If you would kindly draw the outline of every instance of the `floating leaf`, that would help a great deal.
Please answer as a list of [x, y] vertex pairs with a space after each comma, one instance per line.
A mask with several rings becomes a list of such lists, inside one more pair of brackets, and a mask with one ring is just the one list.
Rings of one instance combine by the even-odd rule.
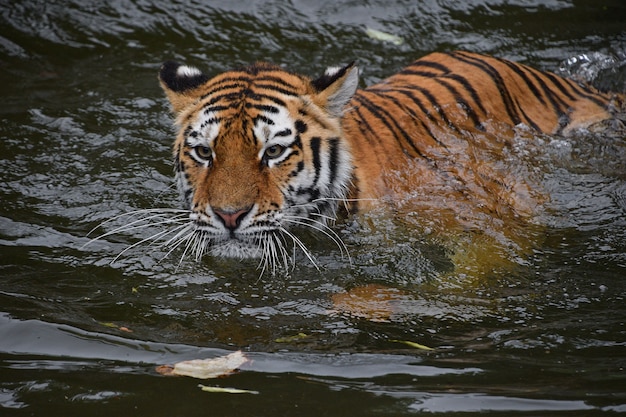
[[434, 349], [424, 345], [414, 342], [410, 341], [396, 340], [389, 340], [392, 342], [402, 343], [404, 344], [418, 349], [430, 351], [434, 350]]
[[162, 375], [172, 375], [187, 376], [200, 379], [209, 379], [229, 375], [249, 360], [241, 351], [238, 351], [222, 357], [207, 359], [200, 359], [178, 362], [172, 366], [168, 365], [160, 366], [155, 369]]
[[306, 334], [301, 332], [296, 335], [292, 336], [288, 336], [275, 339], [276, 344], [277, 343], [289, 343], [296, 342], [298, 341], [310, 337]]
[[200, 384], [198, 386], [205, 392], [217, 393], [240, 394], [259, 394], [259, 391], [248, 390], [233, 388], [229, 388], [217, 387], [207, 386]]
[[401, 37], [385, 32], [374, 29], [367, 27], [364, 32], [371, 38], [377, 40], [394, 44], [400, 46], [404, 41]]
[[127, 327], [123, 326], [120, 326], [112, 322], [99, 322], [99, 324], [105, 327], [119, 330], [125, 332], [130, 333], [134, 332], [132, 330]]

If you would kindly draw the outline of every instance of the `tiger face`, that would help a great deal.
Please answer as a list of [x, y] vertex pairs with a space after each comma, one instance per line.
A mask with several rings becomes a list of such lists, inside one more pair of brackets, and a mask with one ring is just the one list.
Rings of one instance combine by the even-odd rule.
[[358, 69], [353, 65], [330, 69], [320, 79], [314, 80], [287, 72], [278, 67], [262, 63], [220, 75], [211, 79], [197, 69], [168, 61], [162, 66], [159, 78], [176, 118], [178, 133], [174, 146], [176, 181], [185, 208], [189, 210], [190, 232], [194, 242], [189, 246], [199, 257], [206, 253], [215, 256], [243, 258], [261, 258], [273, 269], [277, 262], [287, 261], [286, 243], [291, 240], [295, 246], [304, 247], [289, 229], [293, 226], [307, 226], [317, 229], [325, 228], [325, 219], [334, 213], [338, 203], [345, 197], [351, 180], [352, 165], [349, 146], [343, 138], [341, 120], [343, 109], [354, 93], [358, 83]]

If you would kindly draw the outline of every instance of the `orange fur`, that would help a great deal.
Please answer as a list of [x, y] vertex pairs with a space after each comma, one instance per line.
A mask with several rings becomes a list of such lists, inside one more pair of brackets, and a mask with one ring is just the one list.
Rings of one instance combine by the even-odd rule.
[[[215, 213], [243, 213], [252, 225], [279, 224], [277, 219], [290, 210], [301, 218], [323, 212], [337, 200], [348, 196], [356, 209], [370, 208], [382, 200], [390, 201], [402, 216], [418, 213], [418, 225], [435, 229], [437, 236], [460, 236], [471, 231], [470, 250], [454, 250], [459, 263], [489, 264], [494, 254], [509, 245], [526, 252], [529, 235], [519, 232], [545, 199], [541, 189], [519, 173], [510, 171], [504, 159], [517, 130], [560, 135], [612, 118], [611, 109], [623, 105], [624, 95], [610, 95], [545, 72], [505, 60], [464, 52], [430, 54], [380, 83], [354, 93], [357, 72], [352, 65], [331, 71], [315, 81], [266, 63], [208, 78], [194, 69], [170, 63], [162, 67], [161, 82], [176, 115], [180, 130], [174, 147], [179, 183], [191, 211], [200, 218], [199, 225], [210, 224], [220, 239], [227, 239]], [[296, 207], [311, 205], [302, 215]], [[289, 143], [280, 142], [282, 136], [291, 138]]]

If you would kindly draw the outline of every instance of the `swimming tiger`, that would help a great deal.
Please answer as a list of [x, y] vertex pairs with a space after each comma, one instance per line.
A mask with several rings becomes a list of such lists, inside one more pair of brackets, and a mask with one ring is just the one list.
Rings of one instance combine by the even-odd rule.
[[325, 225], [345, 206], [350, 212], [367, 211], [384, 204], [427, 221], [429, 232], [441, 236], [470, 232], [490, 237], [468, 241], [474, 249], [477, 241], [487, 241], [481, 254], [452, 257], [459, 263], [473, 257], [480, 263], [492, 256], [501, 236], [511, 239], [506, 245], [525, 245], [507, 232], [512, 223], [530, 219], [545, 197], [534, 185], [519, 179], [502, 164], [517, 132], [525, 131], [562, 135], [611, 119], [624, 103], [624, 95], [602, 93], [588, 86], [503, 59], [462, 51], [428, 54], [380, 83], [358, 90], [359, 74], [356, 64], [330, 68], [315, 80], [267, 63], [258, 63], [211, 77], [196, 68], [170, 61], [163, 64], [158, 77], [176, 118], [178, 132], [173, 148], [176, 182], [189, 217], [185, 238], [188, 246], [198, 257], [207, 254], [221, 257], [260, 258], [264, 268], [274, 269], [291, 259], [286, 248], [288, 240], [311, 256], [293, 229], [297, 226], [311, 227], [338, 241], [339, 237]]

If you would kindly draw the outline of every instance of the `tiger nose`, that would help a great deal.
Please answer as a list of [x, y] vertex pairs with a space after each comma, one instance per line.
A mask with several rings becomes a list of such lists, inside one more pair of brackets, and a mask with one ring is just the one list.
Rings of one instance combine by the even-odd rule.
[[220, 209], [214, 208], [213, 210], [215, 213], [229, 230], [233, 231], [238, 228], [242, 220], [250, 211], [252, 207], [245, 207], [247, 208], [231, 210], [225, 209]]

